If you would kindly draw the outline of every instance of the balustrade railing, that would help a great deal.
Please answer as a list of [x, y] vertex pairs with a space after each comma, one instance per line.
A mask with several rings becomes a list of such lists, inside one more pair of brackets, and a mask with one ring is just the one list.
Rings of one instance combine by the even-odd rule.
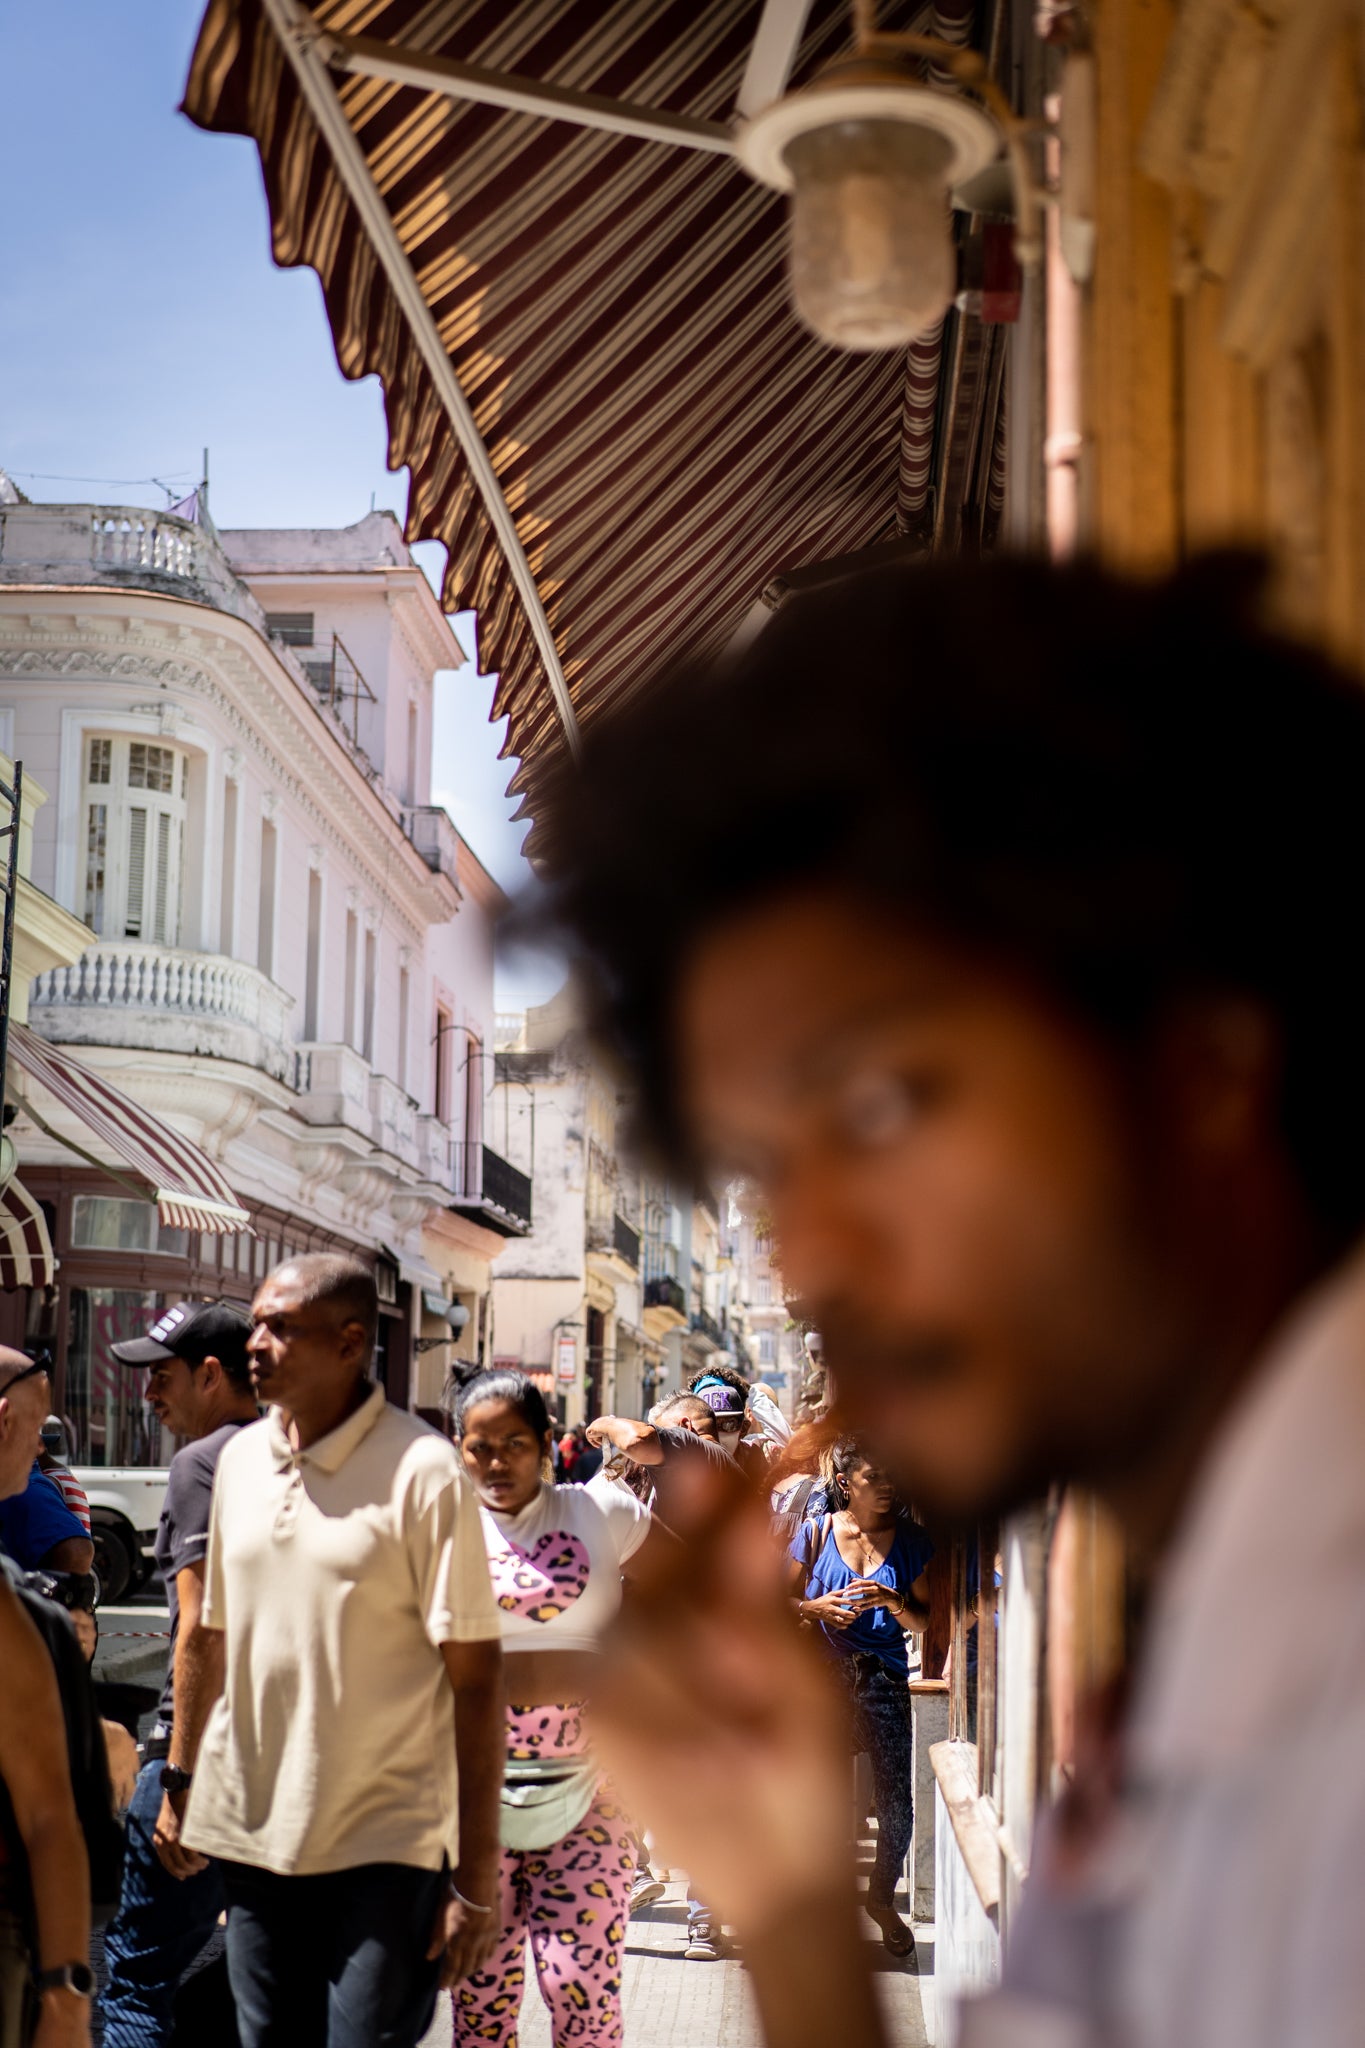
[[163, 517], [154, 512], [135, 509], [95, 508], [91, 516], [91, 560], [96, 566], [123, 569], [144, 568], [191, 579], [197, 575], [199, 548], [195, 527], [178, 518]]
[[82, 1006], [172, 1012], [181, 1015], [219, 1018], [251, 1025], [272, 1041], [284, 1042], [294, 999], [254, 968], [227, 957], [153, 946], [110, 944], [90, 949], [74, 964], [52, 969], [34, 978], [30, 998], [31, 1011]]

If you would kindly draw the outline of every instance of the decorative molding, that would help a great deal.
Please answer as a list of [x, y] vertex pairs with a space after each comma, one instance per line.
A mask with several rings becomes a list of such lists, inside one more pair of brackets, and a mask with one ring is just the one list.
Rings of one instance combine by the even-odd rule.
[[226, 780], [235, 784], [239, 783], [243, 764], [243, 759], [240, 749], [234, 747], [226, 750], [223, 757], [224, 773]]
[[268, 789], [261, 795], [261, 813], [264, 820], [272, 823], [275, 819], [279, 810], [279, 798], [277, 792]]
[[[192, 691], [206, 700], [252, 753], [306, 819], [351, 862], [363, 860], [373, 873], [406, 884], [402, 895], [389, 897], [397, 918], [417, 938], [430, 922], [445, 922], [451, 914], [448, 891], [413, 853], [414, 874], [393, 859], [396, 844], [403, 836], [396, 817], [384, 831], [312, 734], [275, 697], [265, 698], [258, 668], [220, 634], [199, 631], [198, 643], [222, 654], [217, 666], [254, 701], [245, 707], [202, 665], [165, 654], [154, 640], [146, 639], [137, 651], [115, 651], [114, 645], [59, 646], [66, 633], [52, 634], [53, 649], [6, 641], [17, 619], [0, 611], [0, 677], [98, 676], [113, 681], [136, 681]], [[326, 801], [314, 796], [292, 764], [303, 758], [326, 787]], [[114, 636], [107, 632], [97, 637], [112, 644]]]
[[318, 873], [322, 871], [324, 863], [324, 850], [320, 842], [315, 842], [309, 846], [308, 855], [308, 864], [310, 872]]

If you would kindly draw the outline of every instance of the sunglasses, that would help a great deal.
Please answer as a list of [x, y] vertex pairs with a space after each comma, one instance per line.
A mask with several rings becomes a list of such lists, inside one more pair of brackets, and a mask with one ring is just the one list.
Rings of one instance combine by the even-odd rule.
[[47, 1375], [50, 1365], [50, 1359], [44, 1356], [12, 1376], [0, 1386], [0, 1398], [4, 1398], [16, 1386], [28, 1378], [41, 1374]]

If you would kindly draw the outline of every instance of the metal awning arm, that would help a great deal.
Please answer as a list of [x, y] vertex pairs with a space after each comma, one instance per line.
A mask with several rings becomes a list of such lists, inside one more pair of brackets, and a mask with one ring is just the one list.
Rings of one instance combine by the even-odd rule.
[[682, 146], [727, 156], [733, 154], [733, 138], [727, 126], [494, 70], [442, 56], [405, 48], [394, 42], [320, 28], [316, 46], [331, 69], [385, 80], [422, 90], [649, 141]]

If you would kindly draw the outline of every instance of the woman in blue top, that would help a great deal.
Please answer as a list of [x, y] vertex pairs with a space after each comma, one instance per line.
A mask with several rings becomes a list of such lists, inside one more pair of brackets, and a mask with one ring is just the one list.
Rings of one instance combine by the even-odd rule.
[[877, 1849], [865, 1904], [891, 1954], [907, 1956], [915, 1947], [911, 1929], [894, 1908], [895, 1891], [910, 1844], [913, 1824], [912, 1737], [906, 1633], [922, 1631], [928, 1619], [928, 1588], [924, 1573], [934, 1547], [926, 1532], [901, 1510], [893, 1486], [855, 1439], [841, 1441], [833, 1455], [833, 1513], [804, 1523], [790, 1544], [792, 1588], [801, 1620], [819, 1628], [850, 1689], [855, 1747], [868, 1753], [872, 1768], [878, 1823]]

